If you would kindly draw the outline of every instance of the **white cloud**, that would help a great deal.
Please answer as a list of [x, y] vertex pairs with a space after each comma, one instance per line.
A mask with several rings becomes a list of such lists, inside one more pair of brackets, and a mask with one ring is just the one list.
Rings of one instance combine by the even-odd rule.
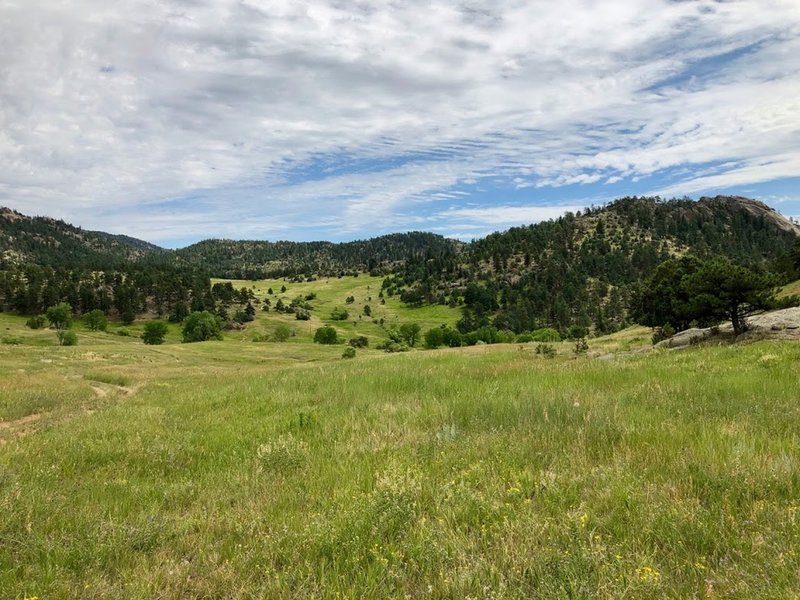
[[[119, 230], [157, 241], [211, 235], [297, 235], [306, 228], [336, 236], [366, 235], [378, 228], [403, 228], [426, 223], [426, 215], [459, 215], [432, 205], [457, 202], [460, 188], [506, 178], [508, 189], [545, 191], [554, 187], [632, 181], [671, 169], [686, 169], [660, 191], [678, 193], [797, 175], [800, 152], [800, 7], [795, 0], [696, 1], [632, 0], [627, 2], [423, 0], [342, 3], [336, 0], [192, 0], [105, 2], [98, 0], [7, 0], [0, 5], [0, 202], [27, 212], [60, 216], [87, 226]], [[714, 60], [725, 51], [737, 55]], [[308, 177], [297, 172], [314, 167]]]

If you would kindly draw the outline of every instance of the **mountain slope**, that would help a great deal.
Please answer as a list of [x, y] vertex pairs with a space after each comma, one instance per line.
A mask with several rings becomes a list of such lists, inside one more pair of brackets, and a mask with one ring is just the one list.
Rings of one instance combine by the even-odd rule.
[[120, 265], [146, 257], [164, 253], [163, 249], [150, 243], [123, 235], [116, 235], [95, 231], [87, 231], [59, 220], [43, 217], [29, 217], [8, 208], [0, 207], [0, 266], [20, 264], [58, 265], [103, 268]]
[[697, 201], [686, 199], [665, 201], [659, 198], [622, 198], [602, 208], [593, 208], [550, 221], [493, 234], [471, 244], [460, 254], [427, 261], [409, 261], [398, 275], [387, 282], [386, 291], [414, 304], [441, 303], [465, 306], [461, 327], [464, 332], [488, 325], [519, 332], [550, 325], [564, 331], [573, 326], [603, 332], [612, 331], [626, 324], [626, 309], [629, 287], [644, 278], [656, 265], [668, 257], [690, 253], [702, 257], [721, 256], [756, 268], [771, 268], [790, 248], [800, 234], [800, 227], [762, 203], [747, 198], [718, 196]]

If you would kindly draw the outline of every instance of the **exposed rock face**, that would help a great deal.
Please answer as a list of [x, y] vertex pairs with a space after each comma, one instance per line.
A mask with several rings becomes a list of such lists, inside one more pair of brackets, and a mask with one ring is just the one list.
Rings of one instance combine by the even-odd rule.
[[[769, 339], [787, 339], [800, 340], [800, 307], [794, 307], [765, 313], [748, 318], [749, 329], [738, 338], [742, 340], [771, 338]], [[678, 348], [687, 346], [715, 338], [728, 338], [733, 335], [731, 323], [725, 323], [718, 327], [706, 328], [693, 328], [682, 331], [668, 339], [658, 343], [655, 347]]]
[[767, 333], [771, 334], [784, 338], [800, 339], [800, 306], [766, 313], [752, 317], [747, 321], [750, 325], [750, 330], [744, 334], [745, 337], [750, 334], [757, 335]]
[[688, 346], [710, 338], [714, 335], [711, 328], [691, 328], [680, 332], [671, 337], [656, 344], [656, 348], [678, 348]]
[[753, 215], [762, 216], [771, 222], [779, 229], [800, 235], [800, 225], [791, 221], [771, 207], [759, 201], [744, 197], [736, 196], [729, 197], [717, 196], [711, 201], [722, 202], [727, 201], [736, 203]]

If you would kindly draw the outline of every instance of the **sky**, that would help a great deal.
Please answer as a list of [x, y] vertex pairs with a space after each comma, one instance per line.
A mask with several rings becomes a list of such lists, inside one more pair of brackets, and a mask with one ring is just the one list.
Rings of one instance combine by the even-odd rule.
[[800, 217], [800, 0], [371, 0], [0, 0], [0, 203], [27, 214], [57, 217], [85, 228], [126, 234], [173, 248], [208, 238], [345, 241], [400, 231], [423, 230], [467, 240], [516, 225], [536, 222], [628, 195], [673, 197], [733, 194], [759, 198], [787, 216]]

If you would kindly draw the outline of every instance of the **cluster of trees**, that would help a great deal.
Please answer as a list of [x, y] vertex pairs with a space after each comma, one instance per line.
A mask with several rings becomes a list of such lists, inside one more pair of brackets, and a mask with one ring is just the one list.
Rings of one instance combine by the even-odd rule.
[[[27, 326], [32, 329], [39, 329], [47, 325], [55, 331], [59, 345], [68, 346], [77, 344], [77, 334], [71, 329], [74, 322], [74, 315], [71, 306], [67, 303], [63, 302], [47, 308], [44, 315], [37, 315], [28, 319]], [[222, 339], [222, 329], [224, 321], [217, 315], [207, 311], [199, 311], [190, 313], [183, 323], [182, 330], [182, 342], [196, 342]], [[163, 343], [169, 329], [168, 324], [161, 320], [148, 320], [144, 325], [141, 337], [144, 343], [150, 345], [159, 345]], [[84, 324], [90, 331], [107, 331], [107, 318], [103, 312], [97, 309], [83, 315]]]
[[725, 259], [715, 259], [703, 261], [692, 255], [668, 260], [659, 265], [649, 277], [635, 287], [631, 299], [631, 315], [638, 323], [668, 332], [682, 331], [693, 325], [708, 326], [724, 321], [730, 321], [735, 336], [747, 330], [747, 317], [757, 312], [796, 303], [797, 298], [787, 298], [780, 302], [776, 300], [775, 293], [778, 280], [774, 274], [756, 271], [733, 263]]
[[[426, 233], [399, 234], [343, 244], [210, 240], [173, 253], [131, 238], [85, 231], [51, 219], [32, 219], [0, 208], [0, 309], [32, 316], [29, 324], [43, 326], [49, 309], [64, 304], [92, 330], [105, 330], [109, 317], [128, 324], [142, 314], [192, 326], [202, 339], [216, 339], [212, 319], [221, 329], [239, 327], [255, 318], [256, 308], [294, 314], [299, 321], [311, 318], [313, 294], [287, 299], [257, 299], [251, 289], [226, 282], [211, 284], [210, 275], [244, 278], [281, 275], [301, 279], [365, 272], [387, 274], [377, 299], [397, 295], [406, 305], [444, 304], [462, 309], [456, 328], [435, 328], [422, 335], [409, 324], [388, 330], [387, 350], [401, 350], [423, 343], [430, 347], [528, 339], [547, 329], [570, 339], [612, 332], [635, 321], [669, 331], [729, 320], [737, 334], [744, 330], [751, 312], [777, 306], [771, 290], [778, 280], [768, 269], [781, 271], [783, 278], [800, 278], [800, 244], [769, 208], [746, 199], [717, 197], [700, 201], [629, 197], [540, 224], [514, 228], [466, 245]], [[333, 320], [351, 319], [352, 309], [337, 307], [330, 313]], [[163, 328], [156, 323], [146, 338], [156, 343]], [[365, 304], [359, 317], [373, 315], [371, 305]], [[356, 303], [351, 295], [343, 300], [346, 307]]]
[[[288, 305], [280, 298], [275, 302], [274, 310], [279, 313], [294, 314], [297, 320], [309, 320], [311, 316], [311, 312], [314, 308], [309, 302], [317, 297], [315, 293], [310, 293], [303, 296], [296, 296]], [[264, 302], [263, 307], [263, 311], [268, 311], [271, 303], [268, 297]], [[285, 292], [285, 285], [282, 290]], [[270, 287], [270, 294], [272, 293]]]

